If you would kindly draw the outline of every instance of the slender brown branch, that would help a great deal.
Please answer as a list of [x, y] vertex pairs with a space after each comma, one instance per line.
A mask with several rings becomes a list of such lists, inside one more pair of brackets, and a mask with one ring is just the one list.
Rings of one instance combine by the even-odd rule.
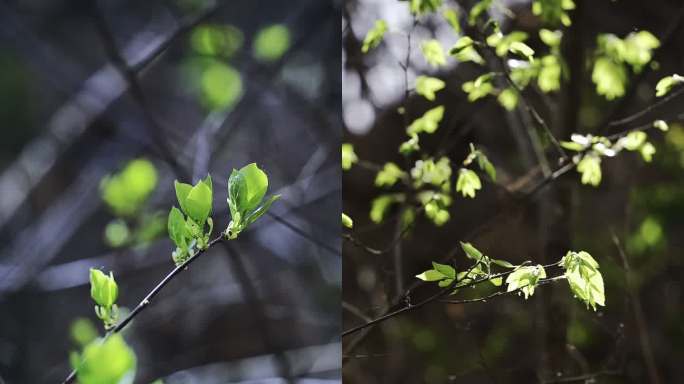
[[[115, 327], [108, 331], [102, 340], [102, 342], [106, 341], [113, 334], [118, 333], [122, 330], [151, 303], [152, 299], [160, 293], [162, 289], [178, 275], [189, 267], [191, 263], [197, 259], [209, 249], [224, 239], [223, 232], [220, 235], [209, 242], [207, 248], [198, 250], [195, 254], [183, 263], [177, 266], [172, 270], [158, 283], [154, 287], [122, 321], [118, 323]], [[77, 371], [75, 368], [61, 384], [68, 384], [73, 382], [76, 376]]]

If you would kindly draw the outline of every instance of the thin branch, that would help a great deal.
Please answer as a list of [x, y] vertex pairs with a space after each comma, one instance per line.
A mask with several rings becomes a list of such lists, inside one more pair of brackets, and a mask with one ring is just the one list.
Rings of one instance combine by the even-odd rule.
[[[223, 233], [208, 243], [207, 248], [198, 250], [194, 255], [181, 264], [177, 266], [172, 270], [158, 283], [154, 287], [124, 319], [115, 326], [115, 327], [108, 331], [102, 340], [102, 342], [106, 341], [111, 335], [118, 333], [122, 330], [151, 303], [151, 301], [168, 283], [185, 270], [187, 270], [190, 264], [215, 245], [223, 240], [224, 236]], [[68, 384], [73, 382], [77, 372], [75, 368], [61, 384]]]
[[648, 114], [652, 111], [666, 104], [670, 101], [684, 94], [684, 86], [680, 86], [677, 90], [662, 98], [638, 112], [626, 117], [608, 123], [608, 127], [616, 127], [626, 125]]
[[551, 379], [545, 380], [541, 383], [545, 384], [560, 383], [583, 382], [587, 383], [596, 381], [591, 381], [600, 376], [616, 375], [620, 375], [624, 372], [617, 370], [605, 370], [576, 376], [568, 377], [553, 378]]

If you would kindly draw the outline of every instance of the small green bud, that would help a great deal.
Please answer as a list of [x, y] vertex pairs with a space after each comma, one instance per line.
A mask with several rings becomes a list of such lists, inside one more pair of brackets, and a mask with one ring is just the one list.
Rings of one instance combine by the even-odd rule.
[[111, 272], [110, 272], [109, 276], [97, 269], [91, 268], [90, 271], [91, 295], [92, 299], [99, 305], [106, 308], [111, 308], [114, 303], [115, 303], [118, 296], [118, 287]]

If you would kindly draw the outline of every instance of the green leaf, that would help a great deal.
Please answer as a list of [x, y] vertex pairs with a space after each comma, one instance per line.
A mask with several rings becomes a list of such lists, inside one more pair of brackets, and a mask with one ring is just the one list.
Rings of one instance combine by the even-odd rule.
[[201, 181], [192, 187], [185, 200], [186, 213], [199, 224], [203, 225], [211, 211], [212, 205], [212, 190], [208, 183]]
[[541, 29], [539, 32], [539, 36], [542, 41], [548, 46], [552, 48], [561, 46], [560, 45], [563, 34], [561, 30], [552, 31], [548, 29]]
[[473, 81], [465, 82], [462, 86], [462, 90], [468, 94], [468, 100], [472, 102], [484, 97], [493, 93], [495, 89], [491, 81], [493, 75], [492, 73], [488, 73], [478, 77]]
[[98, 331], [90, 320], [86, 318], [78, 318], [70, 325], [70, 333], [72, 340], [82, 347], [88, 344], [94, 340], [98, 337]]
[[384, 186], [389, 187], [395, 184], [399, 180], [407, 176], [406, 175], [405, 172], [400, 169], [395, 163], [389, 162], [384, 165], [383, 169], [378, 172], [375, 179], [375, 185], [379, 187], [383, 187]]
[[174, 184], [176, 194], [181, 210], [187, 214], [186, 199], [193, 187], [192, 185], [184, 183], [179, 182], [176, 180]]
[[449, 54], [455, 57], [458, 61], [463, 62], [474, 62], [479, 64], [483, 64], [484, 60], [473, 46], [474, 42], [471, 38], [467, 36], [463, 36], [457, 40], [454, 46], [449, 50]]
[[652, 51], [656, 48], [660, 46], [659, 40], [651, 33], [647, 31], [639, 31], [637, 32], [633, 32], [626, 36], [624, 40], [624, 50], [622, 54], [622, 59], [633, 67], [634, 71], [639, 72], [642, 67], [650, 62], [652, 58]]
[[436, 11], [442, 4], [442, 0], [410, 0], [410, 11], [415, 14], [420, 15], [425, 13], [432, 12]]
[[102, 199], [113, 212], [118, 216], [122, 216], [127, 217], [135, 215], [141, 208], [156, 187], [158, 178], [156, 169], [150, 161], [141, 158], [130, 161], [125, 166], [119, 173], [113, 175], [109, 175], [103, 178], [99, 186]]
[[412, 135], [416, 135], [420, 133], [434, 133], [437, 129], [443, 117], [444, 111], [444, 106], [438, 106], [427, 111], [419, 118], [413, 121], [407, 129], [407, 134]]
[[448, 191], [449, 187], [449, 182], [452, 171], [449, 159], [446, 157], [442, 157], [436, 162], [431, 158], [423, 160], [417, 160], [414, 165], [411, 171], [411, 177], [413, 178], [415, 186], [419, 187], [425, 184], [430, 184], [438, 187], [442, 187], [444, 191]]
[[441, 264], [433, 261], [432, 264], [433, 265], [433, 269], [439, 272], [445, 277], [447, 277], [451, 279], [455, 279], [456, 275], [456, 271], [455, 270], [452, 266], [444, 264]]
[[401, 144], [399, 148], [399, 152], [403, 155], [407, 155], [414, 152], [419, 150], [420, 148], [419, 143], [419, 139], [417, 134], [411, 134], [409, 140], [406, 141]]
[[254, 39], [252, 50], [253, 55], [257, 60], [267, 62], [272, 62], [281, 58], [287, 51], [290, 47], [290, 42], [291, 38], [289, 29], [284, 25], [279, 24], [275, 24], [263, 28], [258, 31]]
[[656, 153], [656, 149], [655, 148], [650, 142], [646, 142], [640, 149], [640, 155], [641, 153], [643, 159], [647, 162], [651, 162], [654, 154]]
[[471, 9], [469, 15], [468, 19], [468, 23], [470, 26], [474, 26], [480, 16], [486, 12], [493, 2], [493, 0], [480, 0], [479, 2], [474, 4]]
[[491, 259], [492, 263], [505, 268], [516, 268], [517, 266], [509, 262], [508, 261], [495, 259]]
[[117, 247], [121, 247], [127, 244], [131, 238], [131, 234], [128, 226], [125, 221], [120, 219], [116, 219], [109, 222], [105, 229], [105, 240], [108, 245], [115, 248]]
[[534, 50], [524, 43], [519, 41], [513, 41], [510, 45], [509, 50], [511, 53], [525, 57], [529, 62], [534, 62]]
[[424, 97], [428, 100], [432, 101], [435, 100], [435, 93], [445, 87], [445, 82], [437, 78], [426, 76], [420, 76], [416, 78], [416, 84], [415, 86], [416, 92]]
[[381, 42], [387, 30], [387, 25], [386, 21], [380, 19], [375, 21], [374, 25], [368, 32], [365, 37], [363, 41], [362, 48], [362, 52], [366, 53], [372, 49], [376, 48]]
[[200, 80], [201, 102], [205, 108], [211, 111], [226, 111], [233, 107], [240, 99], [243, 93], [243, 82], [240, 72], [235, 68], [228, 64], [216, 59], [205, 60], [197, 64]]
[[352, 229], [353, 227], [353, 220], [349, 216], [344, 213], [342, 213], [342, 225], [347, 228]]
[[596, 86], [597, 93], [604, 96], [609, 100], [615, 99], [624, 95], [627, 81], [627, 73], [623, 65], [612, 60], [612, 59], [605, 57], [599, 57], [594, 64], [594, 67], [592, 73], [592, 79]]
[[559, 24], [566, 26], [571, 26], [571, 20], [567, 11], [574, 9], [576, 4], [571, 0], [534, 0], [532, 4], [532, 13], [539, 16], [544, 23], [550, 24], [555, 26]]
[[497, 287], [501, 286], [503, 282], [503, 278], [501, 277], [497, 277], [489, 280], [489, 282], [493, 285]]
[[642, 131], [633, 131], [628, 134], [624, 137], [619, 140], [620, 145], [629, 151], [633, 151], [638, 150], [643, 146], [647, 139], [647, 134]]
[[428, 270], [416, 276], [419, 279], [428, 282], [439, 281], [443, 279], [444, 279], [444, 275], [438, 271], [434, 270]]
[[404, 200], [403, 194], [388, 194], [384, 195], [381, 195], [372, 200], [371, 205], [370, 216], [371, 220], [375, 223], [381, 223], [392, 204], [400, 202]]
[[565, 276], [574, 295], [588, 306], [596, 310], [596, 305], [605, 306], [605, 294], [602, 276], [598, 269], [599, 265], [593, 257], [588, 253], [583, 251], [577, 252], [570, 251], [561, 259], [561, 264], [565, 270]]
[[579, 143], [574, 142], [562, 141], [560, 143], [561, 147], [562, 147], [569, 150], [578, 152], [584, 150], [585, 146]]
[[81, 356], [76, 355], [71, 359], [73, 367], [77, 372], [76, 376], [79, 384], [131, 384], [134, 378], [136, 369], [136, 357], [134, 352], [125, 342], [123, 338], [120, 334], [113, 334], [105, 340], [97, 339], [93, 341], [85, 347]]
[[600, 157], [592, 154], [588, 154], [583, 157], [579, 162], [577, 166], [577, 170], [581, 175], [581, 180], [582, 184], [589, 184], [593, 186], [597, 186], [600, 184], [602, 176], [601, 169], [600, 165], [601, 161]]
[[268, 188], [268, 178], [265, 172], [258, 168], [257, 163], [250, 163], [239, 170], [239, 172], [243, 177], [245, 181], [246, 204], [241, 210], [245, 211], [252, 210], [257, 207], [262, 200]]
[[447, 8], [441, 13], [444, 18], [452, 28], [453, 30], [456, 34], [460, 34], [461, 30], [459, 20], [459, 16], [456, 10], [451, 8]]
[[478, 164], [479, 168], [485, 172], [489, 176], [492, 181], [496, 181], [496, 169], [486, 156], [481, 151], [477, 151], [477, 156]]
[[518, 95], [517, 91], [513, 88], [510, 87], [505, 89], [500, 92], [497, 98], [498, 102], [508, 111], [513, 111], [516, 107], [518, 103]]
[[188, 246], [187, 241], [188, 235], [186, 227], [186, 222], [183, 214], [176, 207], [172, 207], [168, 217], [168, 221], [167, 225], [169, 236], [174, 243], [177, 247], [183, 250], [187, 250]]
[[474, 198], [477, 190], [480, 190], [482, 186], [479, 176], [473, 171], [469, 169], [465, 168], [461, 168], [457, 181], [456, 186], [456, 191], [461, 193], [463, 197], [467, 197]]
[[423, 55], [427, 63], [434, 67], [446, 65], [446, 58], [442, 47], [438, 40], [431, 39], [422, 42], [420, 47]]
[[655, 122], [654, 120], [653, 126], [663, 132], [667, 132], [669, 129], [668, 123], [663, 120], [656, 120]]
[[245, 219], [244, 218], [245, 223], [243, 229], [254, 222], [269, 210], [272, 204], [282, 196], [280, 195], [273, 195], [268, 198], [264, 203], [257, 208], [250, 212], [246, 214]]
[[483, 257], [483, 253], [476, 248], [470, 243], [466, 242], [460, 242], [461, 247], [464, 251], [467, 257], [471, 259], [476, 261], [480, 261]]
[[349, 170], [354, 163], [358, 162], [358, 158], [355, 152], [352, 144], [348, 143], [343, 143], [341, 147], [342, 149], [342, 159], [341, 161], [343, 170]]
[[115, 303], [118, 296], [118, 287], [113, 277], [112, 273], [106, 275], [101, 271], [97, 269], [91, 268], [90, 271], [91, 297], [98, 305], [107, 308], [111, 308], [114, 303]]
[[562, 66], [559, 57], [555, 55], [546, 55], [539, 61], [541, 62], [537, 79], [537, 83], [541, 90], [546, 93], [559, 90], [561, 86]]
[[544, 267], [540, 264], [535, 266], [523, 266], [516, 269], [507, 277], [506, 282], [508, 284], [507, 291], [508, 292], [519, 290], [524, 294], [525, 299], [533, 295], [536, 287], [540, 279], [546, 278], [546, 273]]
[[659, 80], [656, 86], [656, 96], [661, 97], [665, 96], [674, 86], [679, 84], [684, 83], [684, 77], [676, 74], [671, 75], [673, 76], [668, 76], [663, 78]]

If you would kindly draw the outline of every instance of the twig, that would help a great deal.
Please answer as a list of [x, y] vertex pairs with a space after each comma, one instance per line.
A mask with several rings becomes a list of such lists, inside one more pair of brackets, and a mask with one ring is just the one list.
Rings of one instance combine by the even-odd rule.
[[[137, 316], [148, 306], [153, 298], [172, 280], [178, 275], [189, 267], [189, 265], [197, 259], [208, 250], [215, 245], [223, 240], [223, 233], [208, 243], [207, 248], [198, 250], [195, 254], [183, 263], [177, 266], [166, 275], [139, 303], [126, 317], [113, 328], [107, 332], [102, 341], [103, 343], [112, 335], [121, 331]], [[77, 371], [75, 368], [61, 384], [65, 384], [72, 383], [76, 376]]]

